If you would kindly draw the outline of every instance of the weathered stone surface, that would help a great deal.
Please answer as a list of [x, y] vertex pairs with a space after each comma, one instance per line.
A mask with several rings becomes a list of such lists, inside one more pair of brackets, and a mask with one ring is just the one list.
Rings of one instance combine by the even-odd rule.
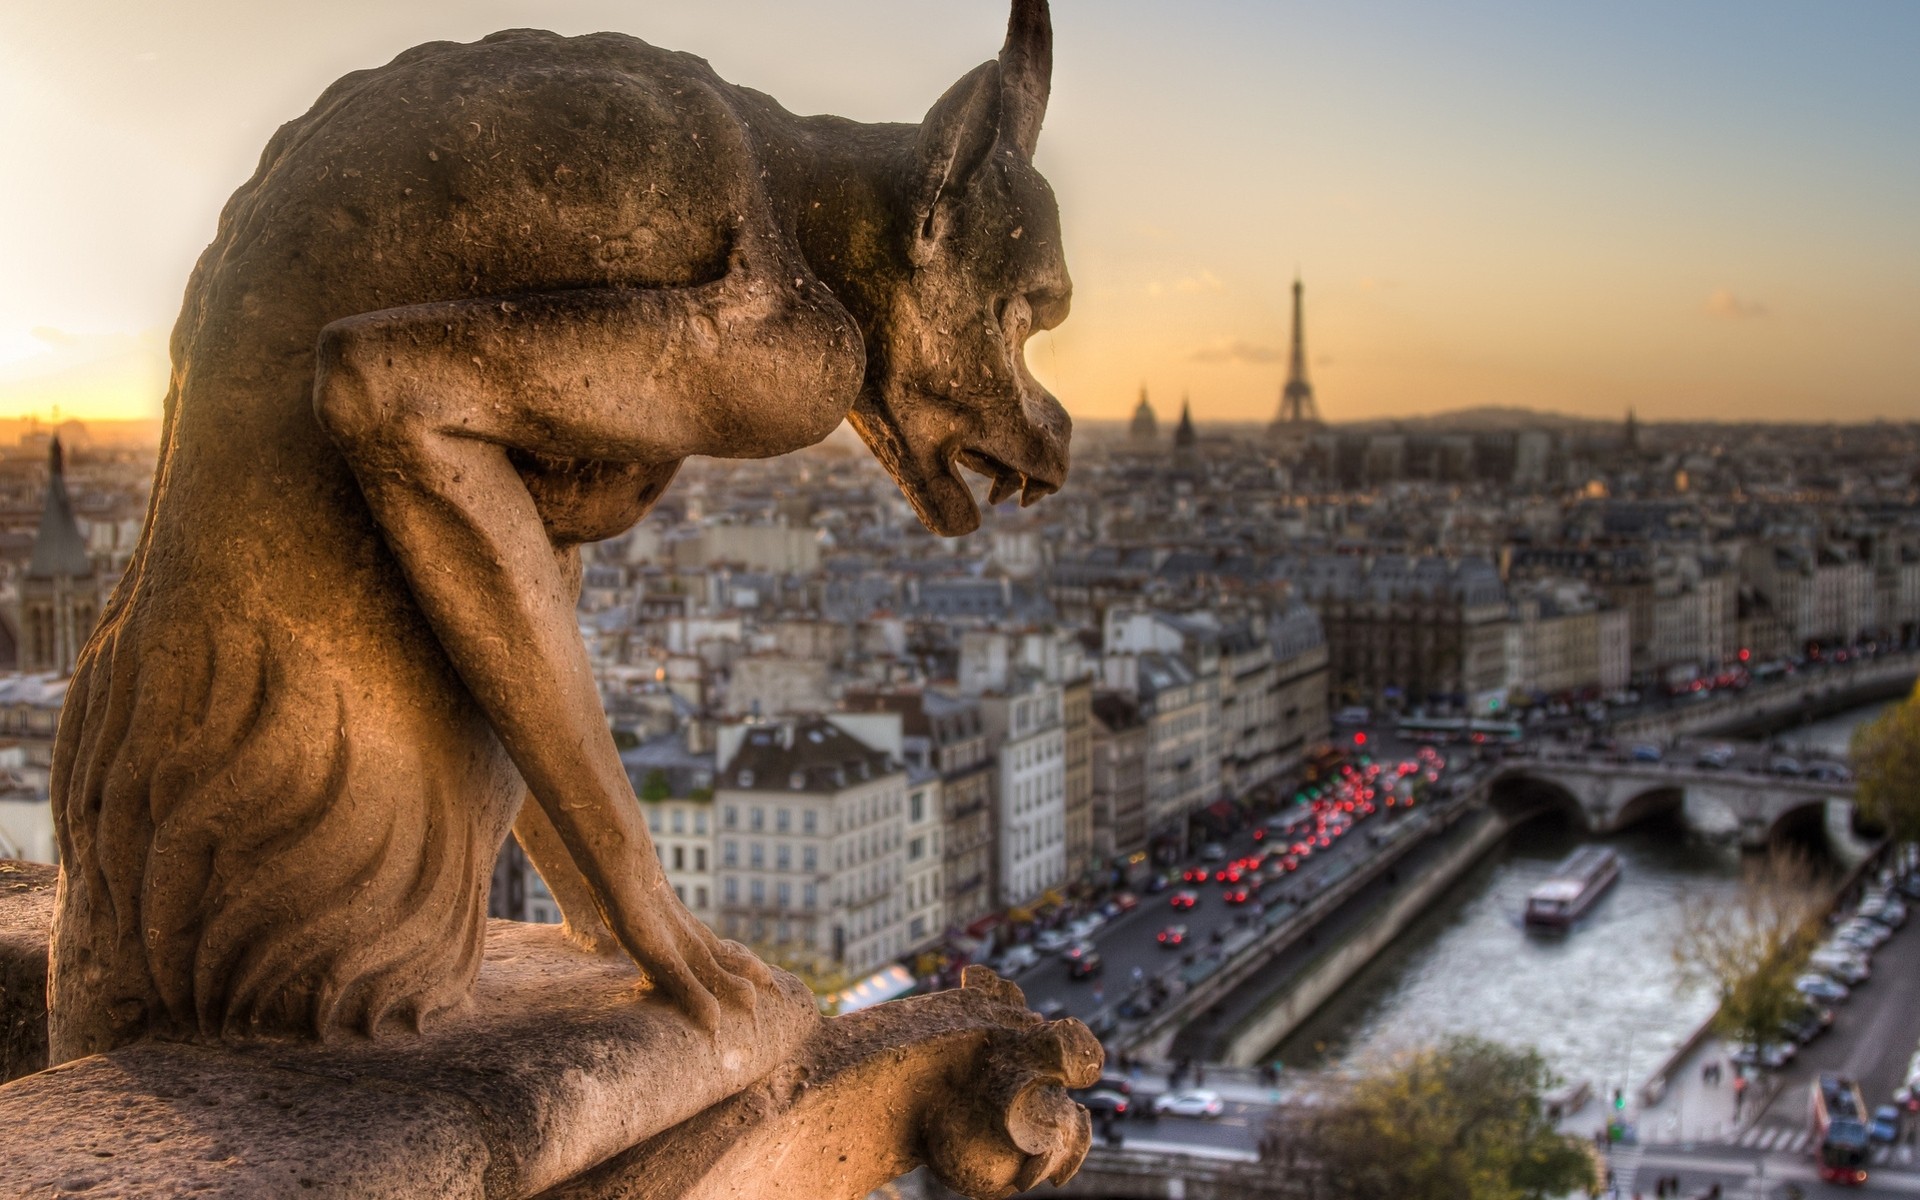
[[768, 96], [722, 81], [704, 61], [619, 35], [505, 31], [472, 44], [430, 43], [339, 81], [273, 137], [195, 268], [178, 325], [151, 520], [73, 677], [54, 750], [51, 798], [69, 857], [56, 923], [49, 1055], [55, 1063], [151, 1037], [207, 1043], [415, 1029], [461, 1007], [480, 967], [488, 870], [511, 826], [584, 944], [621, 951], [705, 1028], [734, 1028], [754, 1009], [789, 1004], [792, 990], [749, 952], [695, 921], [668, 887], [611, 739], [575, 621], [580, 543], [616, 535], [643, 517], [686, 456], [765, 457], [812, 444], [850, 417], [931, 529], [955, 535], [979, 522], [963, 465], [1034, 501], [1065, 479], [1069, 420], [1024, 367], [1025, 338], [1064, 319], [1070, 295], [1054, 200], [1031, 160], [1048, 97], [1052, 41], [1045, 0], [1016, 0], [1005, 47], [946, 91], [919, 125], [872, 125], [788, 113]]
[[[950, 1187], [981, 1200], [1071, 1176], [1089, 1147], [1089, 1119], [1063, 1090], [1098, 1078], [1101, 1048], [1078, 1021], [1042, 1022], [1015, 987], [976, 967], [962, 989], [880, 1006], [849, 1017], [707, 1034], [659, 998], [633, 999], [639, 972], [621, 956], [587, 957], [561, 944], [557, 929], [491, 922], [488, 955], [470, 1006], [424, 1037], [374, 1040], [348, 1036], [323, 1046], [252, 1041], [230, 1048], [152, 1042], [79, 1059], [0, 1087], [0, 1195], [409, 1197], [581, 1200], [855, 1199], [924, 1162]], [[26, 891], [0, 901], [0, 925], [31, 939], [31, 911], [46, 904]]]
[[47, 1010], [48, 929], [51, 922], [57, 873], [51, 866], [0, 859], [0, 1084], [47, 1066]]
[[369, 1082], [357, 1083], [281, 1069], [212, 1048], [155, 1043], [84, 1058], [0, 1087], [0, 1193], [9, 1197], [104, 1196], [161, 1200], [190, 1195], [252, 1200], [282, 1197], [353, 1197], [357, 1200], [477, 1199], [487, 1195], [488, 1145], [475, 1111], [459, 1098]]
[[[215, 1052], [168, 1045], [87, 1058], [0, 1089], [0, 1129], [22, 1113], [59, 1108], [81, 1141], [62, 1136], [42, 1144], [71, 1168], [112, 1136], [74, 1117], [92, 1111], [92, 1095], [118, 1080], [135, 1096], [140, 1136], [165, 1135], [132, 1157], [193, 1162], [205, 1138], [247, 1150], [217, 1177], [232, 1195], [250, 1195], [260, 1163], [313, 1163], [302, 1177], [332, 1179], [334, 1156], [344, 1131], [402, 1162], [412, 1145], [431, 1160], [431, 1177], [455, 1182], [482, 1171], [489, 1196], [524, 1196], [557, 1184], [741, 1091], [799, 1053], [821, 1023], [803, 986], [784, 974], [776, 985], [795, 990], [788, 1004], [762, 1006], [762, 1016], [729, 1012], [720, 1030], [710, 1034], [661, 997], [646, 995], [640, 972], [622, 955], [585, 955], [565, 942], [557, 927], [490, 921], [487, 956], [471, 1001], [421, 1036], [372, 1039], [347, 1034], [324, 1044], [249, 1041]], [[196, 1083], [198, 1101], [222, 1097], [218, 1115], [186, 1107], [195, 1119], [182, 1126], [146, 1100], [178, 1098], [153, 1089], [167, 1079], [172, 1054]], [[326, 1101], [309, 1121], [252, 1112], [244, 1096], [270, 1097], [289, 1080], [305, 1078]], [[39, 910], [39, 959], [46, 955], [46, 906], [0, 903], [0, 928], [15, 927], [23, 944], [32, 939], [32, 910]], [[11, 1195], [28, 1155], [0, 1172], [0, 1195]], [[350, 1112], [368, 1119], [345, 1127], [320, 1120]], [[423, 1125], [410, 1108], [424, 1097], [433, 1116]], [[37, 1123], [28, 1127], [36, 1137], [63, 1127]], [[272, 1155], [252, 1141], [265, 1137]], [[449, 1181], [447, 1195], [464, 1194]]]
[[853, 1200], [925, 1163], [944, 1184], [976, 1200], [997, 1200], [1045, 1181], [1060, 1183], [1074, 1175], [1090, 1144], [1090, 1120], [1063, 1088], [1088, 1086], [1098, 1079], [1103, 1056], [1098, 1041], [1077, 1020], [1046, 1022], [1028, 1010], [1019, 989], [983, 968], [969, 968], [964, 988], [896, 1002], [826, 1023], [801, 1056], [763, 1083], [545, 1196], [541, 1200], [738, 1200], [776, 1195], [785, 1200]]

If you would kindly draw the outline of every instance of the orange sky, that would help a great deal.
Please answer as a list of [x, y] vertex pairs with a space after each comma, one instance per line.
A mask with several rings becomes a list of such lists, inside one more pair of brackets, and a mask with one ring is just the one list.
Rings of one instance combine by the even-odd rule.
[[[1038, 160], [1059, 191], [1077, 291], [1072, 319], [1028, 347], [1031, 366], [1079, 417], [1123, 417], [1144, 382], [1166, 416], [1190, 393], [1198, 419], [1266, 419], [1273, 411], [1285, 368], [1288, 286], [1297, 265], [1306, 279], [1311, 367], [1325, 416], [1337, 420], [1497, 403], [1646, 418], [1920, 419], [1920, 71], [1920, 6], [1898, 3], [1545, 6], [1518, 1], [1437, 6], [1397, 0], [1334, 6], [1253, 1], [1056, 0], [1056, 93]], [[612, 28], [707, 56], [724, 76], [770, 91], [796, 110], [915, 120], [946, 84], [997, 49], [1005, 10], [991, 2], [709, 0], [701, 5], [593, 0], [285, 3], [197, 0], [161, 6], [70, 0], [0, 9], [0, 145], [11, 185], [0, 194], [0, 414], [151, 415], [165, 386], [164, 345], [188, 271], [226, 195], [247, 176], [266, 136], [339, 75], [419, 42], [535, 23], [570, 33]]]

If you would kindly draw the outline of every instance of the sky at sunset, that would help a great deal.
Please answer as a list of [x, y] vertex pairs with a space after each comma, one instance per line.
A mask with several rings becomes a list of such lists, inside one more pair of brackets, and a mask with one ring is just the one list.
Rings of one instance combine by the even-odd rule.
[[[1297, 266], [1306, 283], [1310, 366], [1325, 417], [1338, 421], [1484, 405], [1520, 405], [1615, 418], [1631, 405], [1645, 418], [1920, 419], [1920, 3], [1421, 2], [1289, 3], [1267, 0], [1057, 0], [1055, 93], [1037, 159], [1059, 194], [1076, 294], [1068, 324], [1029, 343], [1029, 364], [1079, 418], [1125, 417], [1144, 383], [1165, 420], [1188, 393], [1199, 420], [1268, 420], [1285, 377], [1289, 285]], [[66, 0], [0, 5], [0, 415], [155, 415], [166, 380], [165, 346], [190, 266], [274, 127], [303, 112], [327, 82], [420, 42], [533, 24], [573, 34], [609, 28], [707, 57], [723, 77], [771, 92], [794, 111], [916, 121], [947, 84], [997, 50], [1007, 13], [991, 0], [412, 1]]]

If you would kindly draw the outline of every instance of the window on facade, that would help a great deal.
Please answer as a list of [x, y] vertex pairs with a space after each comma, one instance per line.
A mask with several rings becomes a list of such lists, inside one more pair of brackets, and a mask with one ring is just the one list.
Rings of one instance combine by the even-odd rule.
[[816, 848], [809, 846], [802, 849], [802, 861], [803, 869], [810, 872], [818, 869], [818, 856]]
[[763, 868], [765, 859], [764, 845], [758, 841], [749, 845], [749, 865], [754, 868]]
[[670, 816], [670, 828], [673, 833], [680, 834], [685, 832], [686, 820], [686, 814], [683, 810], [675, 809]]
[[686, 855], [684, 846], [677, 845], [672, 848], [672, 868], [677, 871], [686, 870]]
[[776, 847], [776, 866], [778, 870], [786, 871], [791, 869], [791, 849], [788, 845], [782, 844]]
[[759, 806], [752, 806], [749, 811], [749, 829], [756, 831], [764, 830], [765, 825], [765, 813], [763, 808]]
[[703, 809], [695, 812], [694, 817], [694, 832], [698, 835], [704, 835], [708, 833], [708, 821], [707, 812]]
[[915, 838], [908, 843], [907, 856], [909, 861], [917, 861], [924, 857], [926, 850], [925, 838]]
[[695, 870], [702, 872], [707, 871], [707, 850], [703, 847], [696, 847], [694, 851], [695, 865]]
[[783, 909], [790, 908], [792, 903], [792, 891], [791, 884], [786, 882], [779, 882], [776, 892], [778, 905]]
[[813, 909], [817, 907], [818, 893], [817, 885], [808, 883], [802, 886], [803, 907], [807, 909]]
[[802, 832], [810, 835], [817, 832], [818, 823], [817, 814], [814, 810], [809, 809], [802, 812], [801, 820]]
[[775, 824], [776, 830], [783, 833], [789, 831], [791, 827], [791, 813], [787, 808], [781, 807], [775, 811]]
[[728, 876], [723, 880], [723, 893], [727, 903], [737, 903], [739, 899], [738, 877]]
[[736, 806], [728, 805], [723, 808], [723, 828], [732, 829], [737, 828], [738, 812]]
[[724, 866], [733, 867], [738, 865], [738, 843], [730, 838], [722, 843], [722, 860]]
[[703, 910], [707, 908], [709, 904], [709, 897], [708, 888], [704, 886], [696, 886], [695, 891], [695, 907]]
[[749, 883], [749, 891], [751, 903], [755, 905], [765, 904], [765, 886], [763, 880], [755, 879]]
[[663, 832], [660, 814], [656, 807], [649, 806], [647, 812], [647, 819], [650, 832], [657, 835]]

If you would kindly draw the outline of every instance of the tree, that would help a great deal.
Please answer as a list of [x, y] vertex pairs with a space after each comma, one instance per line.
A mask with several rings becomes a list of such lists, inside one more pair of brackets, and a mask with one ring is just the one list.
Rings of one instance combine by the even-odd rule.
[[1856, 806], [1864, 820], [1879, 827], [1896, 840], [1920, 840], [1920, 686], [1916, 692], [1875, 720], [1856, 729], [1850, 749], [1856, 778]]
[[1777, 1040], [1783, 1024], [1805, 1005], [1793, 983], [1819, 933], [1819, 894], [1806, 859], [1777, 853], [1762, 862], [1748, 864], [1740, 887], [1728, 897], [1685, 897], [1681, 906], [1681, 927], [1672, 949], [1684, 986], [1713, 991], [1720, 1003], [1714, 1019], [1717, 1032], [1739, 1043], [1764, 1043]]
[[1470, 1037], [1456, 1037], [1403, 1057], [1355, 1082], [1348, 1093], [1313, 1116], [1291, 1117], [1267, 1139], [1268, 1158], [1277, 1168], [1313, 1179], [1315, 1194], [1333, 1200], [1537, 1200], [1595, 1186], [1593, 1159], [1581, 1141], [1556, 1132], [1546, 1114], [1541, 1095], [1556, 1082], [1538, 1053]]

